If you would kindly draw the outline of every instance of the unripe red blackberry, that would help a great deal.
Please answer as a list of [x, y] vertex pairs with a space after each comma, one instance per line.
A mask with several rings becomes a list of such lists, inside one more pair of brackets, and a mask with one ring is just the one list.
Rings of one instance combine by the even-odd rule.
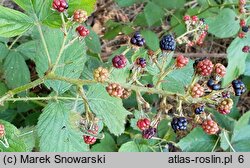
[[229, 114], [231, 110], [233, 107], [233, 100], [229, 98], [222, 100], [217, 107], [217, 109], [220, 113], [226, 115], [224, 114]]
[[75, 11], [73, 15], [73, 19], [75, 22], [82, 23], [86, 21], [88, 17], [87, 14], [87, 12], [81, 9], [79, 9]]
[[157, 129], [152, 127], [149, 127], [149, 128], [142, 131], [142, 134], [143, 138], [147, 139], [151, 139], [152, 137], [156, 135], [157, 131]]
[[211, 74], [213, 70], [214, 65], [213, 64], [210, 60], [206, 58], [206, 59], [203, 60], [199, 62], [198, 63], [196, 67], [196, 71], [199, 75], [203, 76], [207, 76], [211, 75]]
[[215, 74], [219, 76], [220, 77], [224, 77], [226, 73], [226, 69], [225, 66], [220, 63], [218, 63], [214, 66], [214, 70]]
[[238, 35], [239, 38], [244, 38], [245, 37], [245, 33], [243, 32], [239, 32]]
[[[86, 144], [90, 144], [90, 145], [95, 143], [97, 139], [97, 138], [92, 136], [84, 135], [83, 137], [84, 141]], [[96, 135], [98, 133], [96, 131], [92, 130], [88, 130], [88, 133]]]
[[150, 126], [150, 122], [151, 124], [150, 119], [146, 118], [141, 118], [143, 119], [139, 119], [137, 122], [137, 127], [141, 130], [143, 131], [144, 130], [148, 129]]
[[131, 95], [132, 91], [127, 89], [124, 89], [122, 94], [120, 98], [125, 99], [129, 98]]
[[4, 137], [5, 135], [5, 129], [4, 125], [0, 124], [0, 139]]
[[250, 53], [250, 46], [244, 46], [242, 49], [243, 52], [246, 53]]
[[215, 134], [219, 131], [219, 128], [216, 122], [210, 119], [206, 119], [208, 120], [203, 121], [202, 126], [203, 130], [208, 134], [210, 135]]
[[185, 57], [181, 54], [177, 56], [175, 65], [176, 65], [177, 68], [181, 68], [186, 66], [188, 64], [189, 60], [187, 57]]
[[198, 16], [193, 16], [191, 17], [192, 21], [197, 22], [199, 20]]
[[240, 22], [240, 26], [242, 27], [246, 26], [246, 21], [243, 19], [241, 19]]
[[184, 21], [188, 21], [192, 18], [188, 15], [185, 15], [183, 18]]
[[98, 68], [94, 70], [94, 74], [92, 75], [94, 75], [94, 79], [98, 82], [104, 83], [103, 82], [107, 81], [107, 80], [109, 77], [109, 73], [108, 69], [102, 67], [98, 67]]
[[204, 88], [199, 84], [198, 83], [194, 84], [191, 88], [191, 89], [190, 93], [193, 98], [198, 98], [204, 95]]
[[125, 55], [116, 55], [112, 60], [113, 66], [116, 68], [120, 69], [125, 67], [127, 63], [127, 57], [126, 59]]
[[122, 88], [119, 84], [115, 83], [113, 83], [109, 84], [106, 88], [106, 89], [110, 96], [116, 97], [120, 98], [122, 96], [124, 89], [125, 88]]
[[90, 33], [88, 29], [85, 27], [81, 25], [82, 26], [78, 26], [76, 29], [76, 30], [81, 37], [85, 37]]
[[57, 10], [58, 12], [62, 12], [66, 11], [67, 8], [68, 10], [68, 4], [66, 0], [53, 0], [53, 1], [52, 5], [53, 9]]

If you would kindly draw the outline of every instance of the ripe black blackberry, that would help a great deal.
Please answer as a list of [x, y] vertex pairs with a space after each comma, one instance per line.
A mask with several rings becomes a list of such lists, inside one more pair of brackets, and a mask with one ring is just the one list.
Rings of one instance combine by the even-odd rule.
[[200, 105], [200, 106], [195, 107], [194, 111], [196, 115], [198, 115], [204, 112], [205, 110], [205, 106], [204, 105]]
[[220, 83], [216, 83], [216, 81], [210, 78], [207, 83], [207, 86], [212, 90], [220, 90], [221, 88], [221, 84]]
[[183, 131], [187, 129], [187, 125], [188, 123], [186, 118], [184, 117], [174, 117], [171, 123], [171, 125], [173, 129], [175, 132], [179, 131]]
[[144, 45], [145, 44], [145, 40], [139, 32], [136, 32], [133, 37], [132, 37], [130, 41], [131, 43], [132, 44], [140, 47]]
[[249, 31], [249, 27], [247, 26], [243, 26], [242, 29], [243, 32], [247, 33]]
[[162, 50], [169, 51], [174, 51], [176, 47], [176, 42], [173, 36], [169, 34], [164, 36], [163, 37], [160, 42], [160, 47]]
[[236, 96], [239, 96], [243, 94], [246, 90], [245, 84], [240, 80], [234, 80], [233, 82], [232, 80], [232, 85]]

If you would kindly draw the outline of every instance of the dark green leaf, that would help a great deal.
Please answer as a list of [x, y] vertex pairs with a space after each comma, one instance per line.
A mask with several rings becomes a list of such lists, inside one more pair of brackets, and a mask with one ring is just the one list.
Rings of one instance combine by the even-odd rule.
[[[61, 57], [57, 68], [55, 72], [55, 74], [69, 78], [77, 78], [81, 76], [82, 70], [83, 67], [87, 58], [86, 56], [85, 45], [84, 41], [82, 42], [76, 41], [70, 46], [64, 50]], [[64, 36], [62, 32], [57, 29], [46, 29], [44, 32], [45, 40], [47, 44], [49, 53], [51, 58], [52, 64], [54, 64], [57, 58], [61, 48]], [[38, 42], [37, 46], [38, 46], [36, 55], [35, 59], [36, 67], [38, 73], [40, 77], [44, 76], [44, 74], [48, 69], [48, 58], [45, 51], [43, 44], [39, 41], [36, 42]], [[47, 87], [52, 88], [57, 92], [59, 93], [63, 93], [68, 90], [71, 86], [71, 84], [61, 81], [46, 81], [45, 83]], [[71, 40], [73, 35], [74, 30], [69, 36], [67, 40], [66, 44]]]
[[27, 152], [27, 148], [22, 138], [18, 137], [20, 136], [20, 132], [19, 131], [15, 126], [8, 122], [1, 120], [0, 119], [0, 124], [4, 125], [5, 129], [5, 135], [6, 139], [8, 142], [9, 146], [8, 148], [3, 145], [2, 142], [4, 142], [4, 140], [2, 137], [0, 144], [0, 152]]
[[[0, 97], [5, 94], [8, 90], [8, 89], [5, 83], [4, 83], [0, 81]], [[5, 101], [4, 106], [1, 106], [0, 104], [0, 113], [8, 108], [9, 104], [10, 103], [6, 102]]]
[[211, 33], [220, 38], [226, 38], [231, 37], [237, 34], [239, 30], [240, 26], [239, 24], [239, 20], [234, 19], [237, 17], [236, 13], [232, 10], [228, 8], [224, 8], [226, 9], [221, 10], [218, 15], [214, 18], [210, 18], [206, 19], [207, 24], [208, 22], [209, 28], [209, 33]]
[[113, 138], [110, 134], [106, 133], [105, 134], [104, 140], [103, 138], [100, 142], [101, 143], [98, 143], [92, 146], [91, 151], [94, 152], [116, 152], [117, 150], [117, 148], [115, 142]]
[[145, 1], [146, 0], [115, 0], [118, 4], [120, 7], [127, 7], [132, 5], [136, 3], [141, 3]]
[[193, 63], [191, 60], [188, 65], [185, 67], [184, 68], [175, 70], [168, 75], [164, 80], [162, 84], [162, 86], [164, 90], [176, 93], [184, 94], [185, 92], [185, 86], [188, 86], [191, 82], [193, 73], [194, 73], [193, 67]]
[[182, 138], [178, 144], [183, 151], [188, 152], [211, 152], [215, 145], [216, 145], [217, 137], [218, 136], [210, 135], [206, 134], [203, 130], [203, 129], [199, 127], [200, 128], [196, 128], [187, 135], [186, 137]]
[[123, 133], [125, 128], [124, 123], [125, 125], [126, 117], [129, 113], [130, 114], [123, 106], [122, 102], [120, 99], [109, 96], [105, 89], [102, 85], [97, 84], [90, 87], [87, 93], [87, 96], [91, 110], [96, 114], [98, 118], [103, 119], [104, 124], [108, 127], [109, 131], [115, 135], [119, 135]]
[[97, 53], [100, 54], [101, 52], [101, 45], [99, 37], [92, 29], [93, 28], [88, 27], [89, 31], [90, 29], [90, 34], [85, 38], [86, 44], [89, 50], [93, 52], [93, 53]]
[[149, 1], [147, 5], [145, 6], [144, 11], [145, 17], [147, 22], [149, 26], [152, 26], [163, 18], [164, 14], [164, 12], [162, 8], [153, 3]]
[[1, 50], [0, 55], [0, 62], [8, 55], [9, 51], [7, 47], [7, 46], [2, 43], [0, 43], [0, 52]]
[[88, 145], [85, 144], [82, 138], [82, 134], [80, 130], [77, 126], [77, 121], [80, 121], [80, 116], [76, 112], [72, 112], [69, 106], [62, 102], [52, 102], [47, 105], [43, 110], [43, 112], [40, 117], [37, 128], [38, 128], [38, 134], [40, 138], [40, 151], [47, 152], [81, 152], [88, 151]]
[[18, 11], [4, 7], [0, 5], [0, 36], [7, 37], [13, 37], [22, 34], [31, 28], [34, 24], [32, 19], [31, 19], [26, 15]]
[[186, 1], [187, 0], [166, 0], [168, 1], [160, 0], [154, 0], [152, 1], [161, 7], [169, 9], [176, 9], [183, 8]]
[[230, 45], [227, 50], [228, 63], [226, 76], [224, 77], [223, 82], [223, 86], [227, 86], [233, 80], [237, 78], [242, 74], [244, 74], [246, 66], [246, 62], [245, 62], [248, 55], [250, 58], [250, 54], [247, 54], [242, 52], [242, 48], [246, 45], [248, 45], [250, 40], [250, 34], [247, 34], [246, 38], [240, 39], [241, 38], [236, 38]]
[[222, 130], [219, 136], [220, 136], [220, 147], [225, 151], [229, 148], [229, 144], [230, 140], [228, 132], [226, 130]]
[[21, 86], [30, 82], [30, 73], [28, 68], [23, 57], [17, 52], [11, 51], [8, 55], [4, 62], [4, 66], [3, 64], [4, 70], [4, 74], [6, 81], [8, 87], [12, 89], [17, 87]]
[[219, 126], [226, 129], [226, 130], [231, 131], [233, 130], [236, 123], [236, 122], [237, 121], [232, 118], [226, 115], [224, 115], [213, 109], [206, 109], [214, 115], [215, 119], [217, 122], [218, 124], [219, 122]]
[[157, 34], [152, 31], [148, 30], [145, 30], [141, 32], [142, 35], [145, 39], [147, 46], [152, 50], [157, 51], [155, 50], [159, 49], [159, 39], [157, 35]]
[[128, 142], [124, 144], [120, 147], [119, 152], [140, 152], [138, 145], [133, 141], [129, 141], [131, 142]]

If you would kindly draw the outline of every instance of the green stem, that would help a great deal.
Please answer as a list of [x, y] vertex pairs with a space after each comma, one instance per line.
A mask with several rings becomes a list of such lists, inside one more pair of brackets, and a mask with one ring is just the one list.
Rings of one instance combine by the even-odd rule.
[[16, 38], [15, 39], [8, 48], [10, 50], [14, 45], [22, 36], [22, 34], [20, 35]]
[[47, 54], [48, 64], [50, 68], [52, 63], [51, 61], [51, 58], [49, 53], [48, 48], [44, 35], [40, 24], [38, 19], [36, 15], [35, 14], [36, 22], [38, 23], [36, 23], [41, 39], [45, 50], [46, 56]]
[[225, 130], [223, 134], [228, 144], [232, 150], [233, 152], [237, 152], [235, 150], [228, 139], [225, 133]]
[[22, 86], [16, 88], [9, 91], [3, 96], [0, 99], [0, 105], [2, 105], [5, 101], [6, 100], [12, 97], [17, 94], [29, 89], [33, 88], [43, 83], [44, 83], [45, 78], [40, 78], [32, 82]]

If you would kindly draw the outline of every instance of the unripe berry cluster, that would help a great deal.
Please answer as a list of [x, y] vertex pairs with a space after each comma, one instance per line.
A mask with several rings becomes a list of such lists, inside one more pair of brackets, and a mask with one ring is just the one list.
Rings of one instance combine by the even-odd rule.
[[[208, 25], [206, 24], [204, 19], [197, 16], [192, 16], [186, 15], [183, 17], [184, 23], [185, 21], [187, 31], [187, 35], [180, 38], [176, 41], [180, 44], [184, 44], [183, 43], [187, 44], [187, 46], [192, 46], [196, 45], [201, 46], [203, 43], [207, 35], [208, 27]], [[193, 31], [194, 30], [196, 31]]]
[[240, 19], [241, 17], [240, 22], [241, 30], [239, 31], [238, 36], [239, 38], [243, 38], [247, 35], [245, 34], [248, 33], [249, 29], [250, 26], [246, 24], [246, 19], [244, 14], [246, 13], [246, 7], [245, 9], [246, 4], [246, 0], [239, 0], [239, 7]]

